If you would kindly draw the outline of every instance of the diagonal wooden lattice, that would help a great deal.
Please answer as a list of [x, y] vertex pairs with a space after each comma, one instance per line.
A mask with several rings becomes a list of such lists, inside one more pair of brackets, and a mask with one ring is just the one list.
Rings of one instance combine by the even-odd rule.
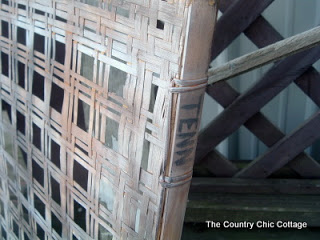
[[[216, 13], [214, 1], [118, 0], [20, 0], [12, 1], [2, 0], [0, 4], [1, 33], [0, 40], [1, 62], [0, 92], [1, 104], [0, 126], [1, 132], [1, 169], [0, 208], [1, 236], [5, 239], [164, 239], [176, 239], [180, 237], [193, 163], [193, 159], [207, 73], [208, 55]], [[198, 35], [205, 36], [206, 32], [209, 36], [198, 39]]]
[[[225, 108], [224, 112], [214, 120], [200, 136], [197, 149], [196, 164], [202, 161], [216, 176], [232, 176], [250, 178], [262, 178], [268, 176], [288, 163], [291, 168], [303, 177], [310, 178], [320, 178], [320, 165], [307, 154], [302, 151], [314, 142], [320, 135], [311, 129], [319, 129], [319, 113], [315, 114], [304, 126], [287, 136], [286, 136], [259, 111], [267, 102], [293, 81], [320, 107], [319, 95], [315, 92], [320, 90], [318, 73], [311, 65], [320, 58], [319, 47], [315, 48], [292, 56], [275, 64], [258, 83], [245, 93], [241, 95], [225, 82], [218, 82], [208, 86], [207, 93]], [[213, 59], [226, 48], [242, 31], [254, 44], [260, 48], [279, 41], [283, 39], [280, 34], [259, 14], [274, 1], [252, 1], [249, 5], [244, 1], [231, 1], [225, 0], [220, 2], [219, 9], [224, 13], [217, 23], [212, 54]], [[214, 146], [216, 146], [233, 132], [239, 128], [242, 124], [246, 127], [270, 148], [268, 152], [255, 160], [248, 166], [240, 172], [234, 165], [215, 150], [208, 154]], [[229, 31], [223, 31], [227, 27]]]

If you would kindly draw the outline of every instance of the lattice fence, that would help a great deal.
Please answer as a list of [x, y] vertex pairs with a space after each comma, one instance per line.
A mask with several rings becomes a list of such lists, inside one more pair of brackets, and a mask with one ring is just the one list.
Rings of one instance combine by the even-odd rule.
[[1, 233], [4, 239], [155, 239], [159, 232], [160, 221], [163, 209], [162, 202], [164, 187], [158, 182], [163, 171], [170, 138], [168, 122], [170, 115], [172, 79], [181, 77], [186, 34], [191, 5], [185, 1], [145, 0], [93, 0], [89, 1], [63, 0], [24, 0], [10, 1], [2, 0], [0, 5], [1, 31], [0, 43], [1, 59], [1, 167], [0, 207], [1, 211]]
[[[290, 134], [286, 135], [259, 110], [264, 106], [291, 83], [293, 82], [320, 107], [319, 90], [319, 73], [312, 66], [320, 57], [320, 47], [307, 38], [316, 32], [315, 41], [319, 43], [319, 26], [298, 36], [283, 40], [283, 38], [261, 14], [274, 0], [248, 2], [243, 0], [232, 1], [224, 0], [220, 2], [219, 9], [223, 14], [217, 23], [213, 42], [212, 59], [216, 58], [233, 40], [243, 32], [258, 48], [263, 48], [269, 45], [274, 44], [267, 49], [264, 56], [260, 50], [237, 59], [216, 70], [212, 70], [212, 81], [225, 80], [246, 71], [252, 69], [259, 60], [270, 62], [263, 59], [269, 52], [272, 60], [280, 60], [276, 56], [283, 48], [290, 52], [294, 52], [294, 47], [305, 43], [310, 44], [309, 49], [275, 62], [271, 69], [249, 89], [241, 95], [225, 81], [220, 81], [207, 86], [207, 93], [226, 109], [200, 134], [197, 150], [196, 162], [204, 164], [216, 177], [257, 178], [264, 178], [268, 177], [286, 165], [301, 178], [320, 178], [320, 164], [303, 151], [320, 137], [319, 131], [320, 125], [320, 112], [316, 113]], [[243, 125], [268, 147], [268, 151], [255, 159], [240, 171], [235, 165], [216, 150], [211, 150]], [[279, 54], [280, 57], [285, 57], [285, 54]], [[293, 48], [292, 42], [296, 41]], [[238, 69], [239, 73], [234, 74]]]

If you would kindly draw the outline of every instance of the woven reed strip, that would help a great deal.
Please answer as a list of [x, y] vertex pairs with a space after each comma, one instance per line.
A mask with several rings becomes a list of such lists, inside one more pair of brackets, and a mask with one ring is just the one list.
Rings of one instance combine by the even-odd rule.
[[[125, 1], [66, 1], [62, 0], [26, 1], [1, 2], [0, 19], [9, 24], [9, 37], [4, 36], [5, 27], [1, 24], [0, 51], [8, 56], [8, 77], [2, 68], [0, 96], [2, 109], [8, 104], [11, 108], [11, 123], [5, 111], [1, 111], [1, 180], [0, 197], [2, 236], [23, 239], [26, 235], [30, 240], [42, 236], [57, 239], [99, 239], [156, 239], [161, 211], [161, 196], [162, 186], [158, 183], [166, 152], [168, 111], [171, 80], [175, 77], [179, 77], [182, 52], [189, 7], [184, 1], [137, 0]], [[25, 134], [17, 130], [18, 112], [25, 117]], [[24, 64], [24, 88], [19, 81], [18, 62]], [[25, 44], [18, 42], [18, 27], [25, 30]], [[51, 95], [57, 87], [63, 90], [63, 100]], [[35, 86], [34, 73], [40, 74], [43, 87]], [[44, 53], [37, 51], [41, 43], [35, 34], [44, 40]], [[113, 194], [113, 205], [102, 202]], [[62, 229], [61, 235], [57, 230], [55, 219], [60, 222]], [[65, 53], [62, 59], [56, 56], [63, 46]], [[62, 103], [60, 111], [52, 107], [54, 102]], [[51, 156], [59, 154], [60, 167]], [[19, 154], [20, 148], [26, 154], [26, 160]], [[60, 153], [55, 152], [54, 143], [60, 147]], [[117, 81], [124, 76], [122, 87]], [[85, 216], [83, 223], [76, 215]], [[60, 195], [60, 203], [56, 202], [56, 195]], [[37, 147], [37, 133], [41, 138]], [[42, 99], [38, 97], [40, 91], [44, 95]], [[79, 126], [79, 122], [84, 122], [84, 126]]]

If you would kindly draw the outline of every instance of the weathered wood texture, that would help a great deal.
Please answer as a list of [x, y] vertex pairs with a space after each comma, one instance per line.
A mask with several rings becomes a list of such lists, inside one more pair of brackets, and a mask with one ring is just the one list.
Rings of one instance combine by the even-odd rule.
[[308, 227], [318, 227], [320, 218], [319, 203], [319, 196], [320, 191], [319, 184], [319, 180], [287, 179], [245, 179], [223, 178], [193, 178], [191, 185], [186, 215], [185, 222], [203, 222], [208, 220], [220, 222], [227, 221], [249, 221], [254, 222], [263, 220], [266, 221], [295, 221], [299, 222], [304, 221], [308, 223]]
[[[259, 138], [266, 146], [270, 147], [283, 138], [285, 135], [260, 112], [255, 114], [244, 123], [244, 126]], [[320, 165], [313, 159], [304, 152], [298, 156], [288, 163], [292, 168], [303, 177], [308, 178], [320, 178]], [[225, 82], [220, 82], [213, 85], [207, 87], [207, 93], [225, 108], [229, 106], [240, 94]], [[208, 156], [203, 160], [203, 164], [207, 165], [210, 170], [215, 174], [217, 174], [219, 170], [214, 170], [217, 162], [218, 157], [215, 150], [213, 150], [214, 158]], [[223, 166], [230, 166], [230, 163], [226, 164], [227, 160], [223, 158], [224, 162]], [[196, 162], [201, 162], [201, 159], [196, 159]], [[221, 172], [225, 175], [225, 170]], [[307, 76], [306, 72], [303, 76]], [[222, 169], [219, 167], [220, 171]]]
[[[221, 124], [215, 128], [211, 128], [212, 132], [204, 130], [199, 140], [202, 144], [199, 149], [212, 140], [211, 134], [218, 134], [216, 142], [206, 149], [205, 154], [197, 154], [196, 162], [201, 164], [217, 177], [222, 176], [234, 176], [233, 172], [241, 169], [237, 176], [247, 178], [263, 178], [273, 174], [277, 175], [280, 169], [286, 164], [301, 176], [307, 178], [319, 178], [319, 164], [302, 151], [320, 136], [315, 129], [319, 129], [319, 112], [314, 116], [292, 133], [286, 136], [263, 115], [259, 110], [268, 100], [264, 104], [258, 96], [269, 98], [272, 92], [279, 92], [294, 80], [297, 85], [319, 106], [319, 73], [310, 65], [319, 58], [319, 48], [315, 48], [312, 53], [302, 53], [279, 62], [263, 77], [262, 81], [269, 79], [263, 83], [259, 82], [245, 93], [241, 95], [225, 82], [218, 82], [207, 87], [207, 93], [211, 96], [227, 110], [229, 115], [219, 120]], [[215, 221], [257, 221], [262, 219], [266, 221], [306, 221], [309, 226], [319, 226], [320, 215], [318, 202], [319, 180], [287, 180], [281, 179], [199, 178], [195, 177], [192, 182], [185, 222], [203, 222], [209, 219]], [[225, 25], [239, 23], [240, 28], [234, 27], [232, 33], [223, 33], [223, 25], [217, 24], [217, 34], [219, 31], [218, 49], [212, 49], [215, 57], [242, 32], [260, 48], [284, 39], [262, 16], [255, 15], [255, 22], [249, 12], [248, 21], [241, 20], [241, 14], [230, 6], [240, 3], [228, 0], [222, 0], [218, 8], [223, 12], [230, 13], [229, 18], [219, 18], [225, 20]], [[228, 160], [216, 151], [212, 149], [227, 136], [242, 125], [246, 127], [269, 147], [269, 151], [247, 166], [249, 161], [239, 164]], [[246, 109], [250, 111], [251, 108], [255, 108], [248, 116], [244, 116]], [[226, 130], [230, 130], [229, 134], [218, 136]], [[229, 125], [231, 121], [235, 122], [232, 131]], [[300, 60], [299, 57], [308, 56], [305, 60]], [[201, 176], [196, 167], [196, 175]], [[236, 17], [232, 18], [232, 11]], [[313, 54], [313, 61], [309, 58]], [[292, 79], [288, 79], [292, 74]], [[278, 79], [277, 74], [281, 75]], [[288, 69], [292, 68], [292, 72]]]
[[[194, 166], [193, 173], [193, 177], [197, 178], [200, 177], [200, 178], [205, 177], [211, 177], [215, 178], [220, 177], [225, 178], [229, 177], [233, 177], [234, 175], [233, 171], [227, 171], [225, 170], [229, 168], [223, 169], [220, 168], [221, 172], [228, 173], [228, 176], [227, 174], [223, 175], [219, 172], [215, 170], [214, 169], [214, 164], [211, 165], [212, 169], [207, 167], [206, 163], [210, 161], [214, 162], [218, 160], [210, 158], [211, 153], [210, 153], [203, 163], [204, 164], [198, 164]], [[318, 178], [314, 177], [311, 179], [312, 177], [302, 177], [301, 173], [301, 169], [298, 174], [292, 167], [291, 164], [286, 165], [280, 169], [272, 173], [268, 178], [277, 179], [299, 179], [304, 178], [313, 180]], [[228, 163], [226, 164], [233, 164], [232, 168], [237, 170], [238, 171], [248, 166], [252, 160], [228, 160], [227, 158]], [[296, 159], [300, 157], [298, 156], [293, 160], [289, 163], [293, 162], [296, 162]], [[225, 164], [222, 164], [223, 167], [225, 167]], [[217, 161], [221, 161], [220, 159]], [[301, 163], [299, 160], [299, 164]]]
[[[285, 136], [279, 129], [278, 129], [262, 114], [258, 112], [243, 124], [264, 143], [269, 147]], [[264, 47], [270, 44], [274, 43], [283, 39], [279, 33], [260, 15], [253, 23], [246, 25], [249, 27], [244, 30], [244, 34], [255, 44], [259, 47]], [[301, 77], [295, 80], [295, 83], [312, 99], [319, 105], [319, 94], [317, 94], [317, 89], [320, 89], [320, 84], [317, 80], [320, 76], [313, 67], [310, 67], [306, 73]], [[292, 161], [288, 164], [299, 173], [302, 177], [313, 178], [319, 177], [320, 172], [318, 163], [304, 153], [303, 152]], [[224, 107], [226, 107], [232, 103], [240, 94], [238, 93], [225, 82], [220, 82], [216, 84], [208, 86], [207, 93], [217, 101]], [[228, 0], [220, 1], [219, 8], [222, 12], [229, 11], [231, 2]], [[217, 28], [216, 32], [223, 36], [224, 32], [221, 29]], [[238, 36], [241, 32], [240, 28], [233, 36]], [[196, 162], [200, 162], [201, 159], [196, 158]], [[206, 162], [208, 162], [208, 158], [206, 158]]]
[[261, 80], [230, 105], [211, 123], [207, 126], [199, 138], [197, 149], [197, 158], [201, 159], [215, 146], [237, 129], [248, 119], [251, 117], [276, 95], [293, 81], [305, 72], [314, 62], [320, 58], [320, 47], [316, 47], [316, 48], [305, 51], [289, 57], [286, 59], [281, 61], [274, 66], [265, 74]]
[[238, 171], [237, 167], [230, 161], [221, 154], [216, 150], [212, 150], [204, 159], [203, 158], [202, 165], [206, 166], [207, 169], [217, 177], [231, 177], [235, 175]]
[[[172, 122], [170, 126], [171, 138], [168, 147], [168, 159], [166, 159], [164, 173], [165, 177], [179, 179], [177, 184], [182, 184], [178, 187], [168, 187], [164, 192], [164, 205], [161, 228], [160, 240], [176, 239], [180, 239], [182, 231], [189, 188], [192, 170], [193, 170], [195, 152], [197, 141], [197, 135], [200, 125], [200, 120], [207, 77], [207, 71], [210, 59], [209, 51], [212, 40], [212, 36], [217, 15], [217, 6], [214, 2], [202, 1], [194, 1], [189, 12], [187, 29], [188, 35], [186, 38], [184, 55], [181, 74], [181, 82], [179, 81], [173, 89], [173, 98], [171, 110]], [[201, 88], [197, 89], [197, 79], [204, 79]]]
[[[283, 38], [264, 17], [258, 16], [255, 21], [247, 23], [246, 28], [243, 32], [257, 47], [262, 48], [279, 41], [283, 40]], [[294, 82], [320, 107], [320, 95], [317, 93], [320, 88], [319, 74], [317, 72], [312, 66], [308, 70], [309, 73], [308, 76], [309, 77], [299, 78]], [[222, 0], [219, 4], [219, 11], [225, 12], [229, 8], [233, 1], [229, 0]], [[223, 35], [224, 32], [217, 27], [216, 30], [217, 35]], [[242, 30], [239, 27], [234, 35], [235, 36], [239, 36]], [[229, 42], [232, 42], [236, 37], [230, 38]], [[209, 86], [208, 89], [212, 88], [214, 86]], [[227, 45], [225, 47], [220, 51], [224, 50]], [[222, 37], [224, 39], [226, 38]], [[216, 45], [213, 46], [216, 47]]]
[[[274, 0], [252, 1], [245, 1], [239, 0], [235, 1], [227, 0], [222, 0], [219, 4], [219, 9], [223, 12], [225, 12], [219, 19], [216, 25], [216, 33], [213, 38], [213, 45], [211, 57], [215, 59], [229, 44], [257, 18]], [[227, 12], [224, 11], [228, 8]]]
[[[284, 38], [260, 15], [255, 22], [250, 25], [244, 32], [244, 33], [256, 46], [260, 48], [276, 42], [281, 40]], [[319, 107], [320, 105], [320, 96], [318, 93], [318, 89], [320, 89], [320, 75], [314, 67], [310, 67], [302, 77], [295, 80], [295, 82], [300, 89], [306, 93]]]
[[[252, 19], [246, 23], [247, 28], [244, 30], [244, 34], [255, 44], [259, 47], [264, 47], [270, 44], [274, 43], [283, 39], [279, 33], [261, 16], [259, 16], [252, 23]], [[256, 113], [243, 124], [262, 141], [269, 147], [270, 147], [282, 138], [285, 135], [277, 128], [264, 116], [259, 112]], [[304, 153], [302, 152], [293, 160], [289, 162], [290, 166], [303, 177], [312, 178], [318, 178], [320, 173], [319, 169], [320, 165], [315, 161]], [[207, 93], [220, 103], [224, 107], [229, 106], [240, 94], [238, 93], [225, 82], [221, 82], [208, 86]], [[316, 89], [320, 89], [320, 85], [317, 80], [319, 74], [317, 72], [312, 66], [302, 77], [295, 80], [296, 84], [319, 105], [319, 96], [316, 92]], [[221, 39], [227, 39], [231, 42], [234, 38], [240, 34], [243, 29], [239, 28], [232, 33], [233, 38], [230, 38], [229, 33], [224, 33], [218, 26], [216, 32], [226, 36]], [[230, 6], [231, 2], [226, 0], [220, 2], [219, 9], [223, 12], [227, 12], [223, 15], [227, 15], [233, 8]], [[219, 161], [224, 163], [223, 166], [232, 166], [228, 160], [220, 157]], [[214, 165], [213, 162], [217, 162], [217, 154], [215, 154], [214, 161], [212, 159], [210, 169], [214, 169]], [[239, 19], [235, 20], [232, 18], [226, 19], [223, 21], [241, 21], [239, 17], [235, 17]], [[202, 164], [207, 164], [210, 160], [207, 156]], [[201, 158], [196, 157], [196, 163], [201, 162]], [[215, 51], [222, 51], [226, 45], [221, 49]], [[207, 134], [204, 130], [202, 134]], [[212, 171], [215, 175], [217, 171]], [[218, 48], [222, 47], [218, 44]], [[223, 172], [227, 171], [225, 168]]]
[[281, 140], [271, 148], [267, 152], [250, 163], [250, 165], [236, 174], [235, 177], [244, 178], [264, 178], [268, 176], [273, 172], [281, 168], [306, 148], [312, 144], [316, 140], [320, 137], [320, 131], [315, 131], [320, 128], [320, 112], [318, 112], [309, 120], [302, 126], [292, 133]]
[[224, 178], [208, 178], [194, 177], [191, 184], [190, 190], [193, 194], [200, 193], [236, 193], [240, 193], [247, 194], [245, 193], [260, 194], [281, 194], [314, 195], [320, 194], [320, 180], [294, 179], [246, 179]]
[[209, 84], [231, 78], [256, 68], [271, 62], [273, 62], [296, 53], [313, 47], [319, 45], [320, 41], [320, 27], [315, 27], [315, 28], [289, 38], [283, 40], [263, 48], [230, 61], [220, 67], [214, 68], [209, 69], [208, 76], [209, 74]]
[[[198, 120], [202, 106], [201, 101], [196, 109], [193, 100], [202, 100], [205, 84], [195, 87], [187, 81], [207, 77], [209, 47], [211, 43], [216, 5], [211, 1], [169, 1], [83, 0], [65, 1], [12, 0], [0, 2], [0, 108], [0, 132], [1, 136], [0, 159], [0, 210], [1, 234], [9, 239], [147, 239], [178, 239], [181, 231], [176, 228], [182, 225], [189, 183], [167, 189], [170, 184], [192, 168], [198, 128], [193, 126], [194, 134], [189, 148], [191, 161], [178, 161], [179, 149], [172, 149], [176, 139], [179, 119], [189, 114], [180, 112], [190, 110]], [[188, 123], [182, 123], [180, 134], [184, 134], [190, 129]], [[209, 32], [208, 38], [195, 42], [198, 34], [203, 35]], [[193, 102], [183, 108], [184, 99], [188, 99], [188, 94]], [[177, 195], [181, 201], [176, 202]]]
[[[283, 38], [264, 17], [258, 16], [255, 21], [247, 23], [246, 28], [243, 32], [257, 47], [262, 48], [279, 41], [283, 40]], [[319, 107], [320, 105], [320, 95], [317, 94], [320, 87], [319, 75], [316, 70], [312, 66], [308, 70], [308, 75], [304, 75], [304, 77], [296, 79], [295, 82]], [[219, 4], [219, 10], [224, 12], [228, 9], [232, 2], [233, 1], [227, 0], [222, 0]], [[242, 30], [239, 27], [234, 35], [235, 36], [239, 36]], [[216, 31], [217, 35], [223, 35], [223, 31], [219, 30], [217, 26]], [[208, 87], [208, 89], [214, 89], [214, 85]], [[231, 42], [236, 38], [228, 40]]]
[[189, 200], [186, 213], [185, 222], [197, 222], [202, 223], [208, 220], [219, 222], [228, 221], [231, 219], [235, 222], [246, 221], [254, 222], [263, 220], [266, 221], [286, 221], [307, 222], [308, 227], [319, 227], [320, 213], [319, 196], [315, 195], [277, 194], [252, 194], [246, 193], [242, 194], [234, 193], [191, 193], [189, 196]]

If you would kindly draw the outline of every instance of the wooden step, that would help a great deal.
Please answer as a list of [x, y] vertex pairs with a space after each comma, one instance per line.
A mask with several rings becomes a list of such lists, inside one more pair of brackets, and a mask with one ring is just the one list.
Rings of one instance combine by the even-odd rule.
[[255, 222], [260, 220], [265, 221], [288, 221], [307, 222], [308, 227], [313, 227], [320, 226], [320, 180], [277, 180], [273, 179], [257, 180], [235, 179], [208, 179], [194, 178], [191, 186], [185, 219], [185, 222], [204, 222], [209, 220], [217, 222], [230, 221], [246, 221]]

